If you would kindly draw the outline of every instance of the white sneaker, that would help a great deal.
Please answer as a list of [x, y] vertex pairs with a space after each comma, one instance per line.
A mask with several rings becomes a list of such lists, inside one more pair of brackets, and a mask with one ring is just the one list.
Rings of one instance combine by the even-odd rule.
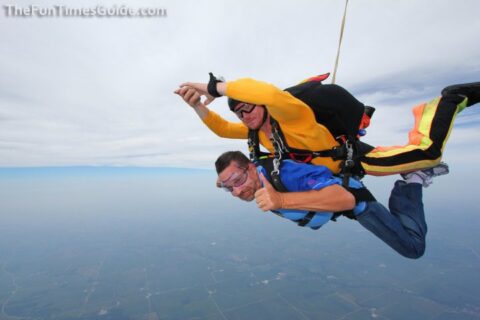
[[447, 164], [441, 161], [439, 164], [433, 167], [415, 171], [413, 172], [405, 173], [401, 174], [402, 178], [408, 182], [410, 180], [417, 181], [421, 182], [424, 187], [427, 187], [431, 185], [433, 181], [433, 178], [438, 176], [445, 175], [449, 173], [449, 168]]

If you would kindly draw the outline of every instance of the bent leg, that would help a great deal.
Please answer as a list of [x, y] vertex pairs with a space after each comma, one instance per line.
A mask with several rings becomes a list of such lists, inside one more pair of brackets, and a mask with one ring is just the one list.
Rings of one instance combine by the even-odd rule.
[[425, 248], [425, 238], [427, 231], [427, 226], [425, 220], [422, 198], [422, 185], [415, 183], [407, 183], [403, 181], [397, 181], [392, 191], [389, 202], [390, 211], [381, 204], [377, 202], [369, 202], [364, 212], [357, 216], [358, 222], [367, 229], [404, 257], [415, 259], [420, 257], [424, 254]]
[[440, 162], [444, 148], [454, 123], [457, 114], [465, 108], [468, 100], [458, 95], [448, 95], [443, 97], [435, 99], [428, 103], [421, 104], [413, 109], [415, 120], [414, 128], [409, 133], [409, 140], [407, 144], [403, 146], [377, 147], [360, 159], [362, 166], [367, 174], [379, 176], [388, 175], [418, 170], [435, 166]]

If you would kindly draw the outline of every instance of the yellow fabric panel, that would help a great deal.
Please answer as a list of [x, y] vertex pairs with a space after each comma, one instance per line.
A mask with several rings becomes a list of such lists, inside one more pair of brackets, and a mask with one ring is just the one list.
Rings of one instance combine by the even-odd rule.
[[425, 103], [419, 105], [414, 108], [413, 111], [415, 122], [413, 129], [408, 133], [409, 140], [407, 144], [402, 146], [379, 146], [366, 155], [371, 158], [380, 158], [394, 156], [403, 153], [418, 149], [424, 150], [429, 148], [432, 143], [431, 139], [429, 137], [430, 130], [433, 118], [435, 114], [439, 98], [437, 98], [427, 104]]
[[[422, 113], [414, 114], [418, 120], [418, 128], [416, 131], [419, 135], [421, 137], [419, 147], [424, 150], [428, 148], [432, 144], [432, 140], [430, 138], [430, 132], [434, 116], [437, 110], [440, 98], [436, 98], [431, 101], [424, 106]], [[414, 134], [415, 127], [409, 134]], [[414, 109], [414, 112], [418, 111]]]
[[418, 170], [435, 166], [441, 161], [441, 157], [433, 160], [424, 160], [413, 162], [408, 163], [395, 166], [390, 166], [386, 167], [382, 166], [369, 165], [365, 163], [361, 163], [367, 175], [380, 176], [390, 175], [402, 172], [406, 172]]
[[[439, 97], [426, 104], [422, 104], [414, 108], [413, 112], [415, 117], [415, 126], [409, 134], [409, 144], [404, 146], [382, 147], [378, 147], [373, 150], [366, 156], [370, 157], [381, 158], [399, 154], [417, 149], [426, 150], [433, 142], [429, 139], [432, 122], [438, 107]], [[370, 165], [366, 163], [361, 163], [367, 174], [378, 176], [389, 175], [400, 172], [406, 172], [418, 170], [435, 166], [441, 161], [441, 157], [431, 160], [424, 160], [402, 164], [395, 166], [380, 166]], [[451, 132], [457, 114], [465, 108], [467, 103], [467, 98], [463, 102], [458, 105], [454, 116], [450, 123], [447, 135], [443, 142], [441, 149], [442, 154]]]

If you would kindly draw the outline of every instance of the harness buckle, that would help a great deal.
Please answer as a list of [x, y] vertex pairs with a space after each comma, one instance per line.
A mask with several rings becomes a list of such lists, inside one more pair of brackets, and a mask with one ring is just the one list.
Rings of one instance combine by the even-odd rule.
[[354, 151], [352, 142], [349, 140], [347, 140], [345, 144], [347, 154], [345, 162], [345, 167], [349, 168], [353, 168], [355, 164], [353, 157]]
[[279, 172], [280, 168], [280, 160], [282, 160], [276, 157], [273, 160], [273, 169], [271, 175], [279, 175], [280, 171]]

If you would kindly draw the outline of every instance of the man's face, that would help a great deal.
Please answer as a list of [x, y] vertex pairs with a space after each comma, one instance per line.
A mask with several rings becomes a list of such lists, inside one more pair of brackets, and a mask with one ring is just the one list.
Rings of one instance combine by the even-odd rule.
[[249, 164], [247, 168], [242, 168], [234, 161], [232, 161], [229, 166], [224, 169], [218, 176], [217, 183], [217, 187], [222, 187], [228, 191], [230, 191], [232, 195], [246, 201], [252, 201], [257, 190], [262, 187], [255, 167], [253, 164]]
[[235, 107], [234, 112], [241, 121], [250, 129], [256, 130], [260, 128], [263, 124], [264, 112], [266, 112], [265, 107], [263, 106], [244, 103], [242, 102]]

